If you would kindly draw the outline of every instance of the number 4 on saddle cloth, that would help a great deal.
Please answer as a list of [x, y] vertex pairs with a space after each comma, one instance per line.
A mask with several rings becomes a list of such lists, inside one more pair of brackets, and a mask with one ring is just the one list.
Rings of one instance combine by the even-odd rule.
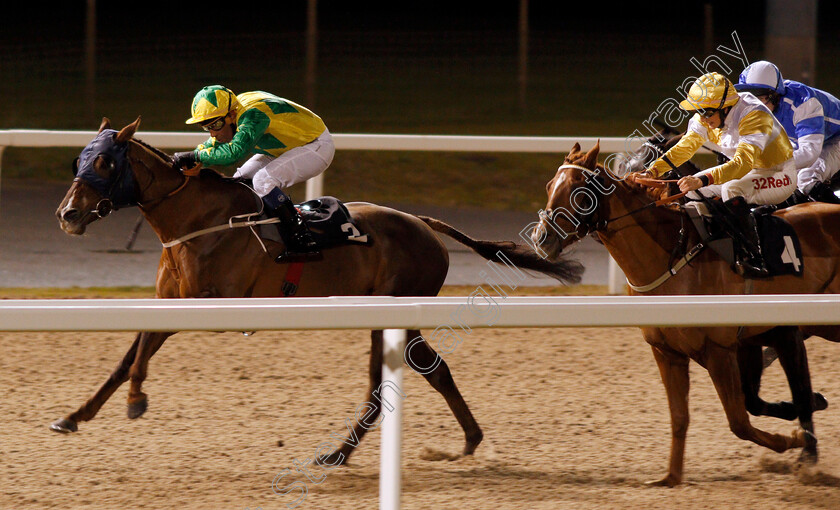
[[[739, 261], [747, 255], [745, 245], [750, 241], [736, 228], [732, 228], [732, 214], [724, 204], [717, 200], [688, 201], [683, 207], [688, 214], [701, 237], [703, 244], [710, 247], [729, 264], [739, 275]], [[758, 234], [760, 255], [767, 273], [759, 277], [787, 275], [801, 275], [803, 270], [801, 249], [797, 234], [787, 221], [770, 213], [764, 213], [759, 208], [751, 212], [755, 220]], [[750, 273], [742, 276], [754, 278], [759, 276]]]
[[[319, 249], [350, 243], [370, 245], [371, 240], [369, 235], [359, 231], [344, 204], [335, 197], [325, 196], [302, 203], [296, 206], [304, 222], [309, 229]], [[263, 239], [277, 242], [281, 242], [280, 223], [260, 224], [259, 236]]]

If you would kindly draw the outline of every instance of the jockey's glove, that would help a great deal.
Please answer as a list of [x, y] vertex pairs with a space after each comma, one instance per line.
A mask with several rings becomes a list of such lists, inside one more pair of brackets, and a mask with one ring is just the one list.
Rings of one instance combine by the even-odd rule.
[[179, 170], [184, 169], [190, 169], [196, 166], [197, 160], [194, 151], [190, 151], [186, 152], [176, 152], [174, 155], [174, 162], [173, 164], [174, 168]]

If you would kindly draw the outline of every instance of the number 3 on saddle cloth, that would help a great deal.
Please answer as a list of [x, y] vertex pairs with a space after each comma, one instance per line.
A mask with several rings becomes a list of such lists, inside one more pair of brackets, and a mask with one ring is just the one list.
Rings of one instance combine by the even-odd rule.
[[[769, 276], [792, 275], [801, 276], [803, 269], [801, 249], [797, 234], [789, 223], [780, 217], [755, 211], [751, 213], [756, 220], [760, 242], [760, 250]], [[735, 271], [736, 259], [740, 251], [739, 246], [743, 239], [735, 239], [722, 224], [726, 219], [720, 217], [728, 213], [725, 205], [714, 199], [704, 201], [689, 201], [683, 207], [690, 217], [704, 244], [710, 247], [728, 263]]]
[[[344, 204], [335, 197], [325, 196], [302, 203], [296, 206], [304, 222], [309, 229], [319, 249], [327, 248], [350, 243], [368, 245], [372, 243], [369, 235], [359, 231]], [[259, 235], [263, 239], [277, 242], [281, 241], [280, 230], [280, 223], [261, 224]]]

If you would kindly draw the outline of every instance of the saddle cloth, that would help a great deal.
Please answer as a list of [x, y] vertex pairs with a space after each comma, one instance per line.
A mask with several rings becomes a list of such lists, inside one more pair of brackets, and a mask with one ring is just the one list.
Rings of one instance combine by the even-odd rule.
[[[755, 218], [758, 226], [761, 253], [770, 276], [791, 275], [801, 276], [803, 269], [802, 254], [797, 234], [791, 225], [782, 218], [769, 214], [755, 214]], [[704, 242], [733, 267], [735, 263], [735, 252], [733, 239], [720, 227], [719, 222], [704, 202], [696, 201], [689, 201], [684, 205], [684, 209], [688, 214]]]
[[[372, 241], [369, 235], [359, 231], [349, 212], [343, 203], [335, 197], [325, 196], [296, 205], [299, 212], [304, 222], [310, 230], [319, 248], [327, 248], [343, 244], [354, 243], [369, 245]], [[277, 242], [281, 241], [280, 231], [281, 223], [271, 223], [260, 225], [260, 237], [264, 239]], [[264, 214], [261, 219], [265, 218]]]

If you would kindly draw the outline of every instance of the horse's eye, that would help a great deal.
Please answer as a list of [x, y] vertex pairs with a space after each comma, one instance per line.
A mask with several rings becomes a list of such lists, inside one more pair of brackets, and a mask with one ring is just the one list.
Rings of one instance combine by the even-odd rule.
[[97, 174], [101, 177], [107, 179], [111, 178], [116, 168], [116, 164], [113, 158], [109, 156], [103, 155], [99, 155], [96, 160], [94, 164], [94, 169]]

